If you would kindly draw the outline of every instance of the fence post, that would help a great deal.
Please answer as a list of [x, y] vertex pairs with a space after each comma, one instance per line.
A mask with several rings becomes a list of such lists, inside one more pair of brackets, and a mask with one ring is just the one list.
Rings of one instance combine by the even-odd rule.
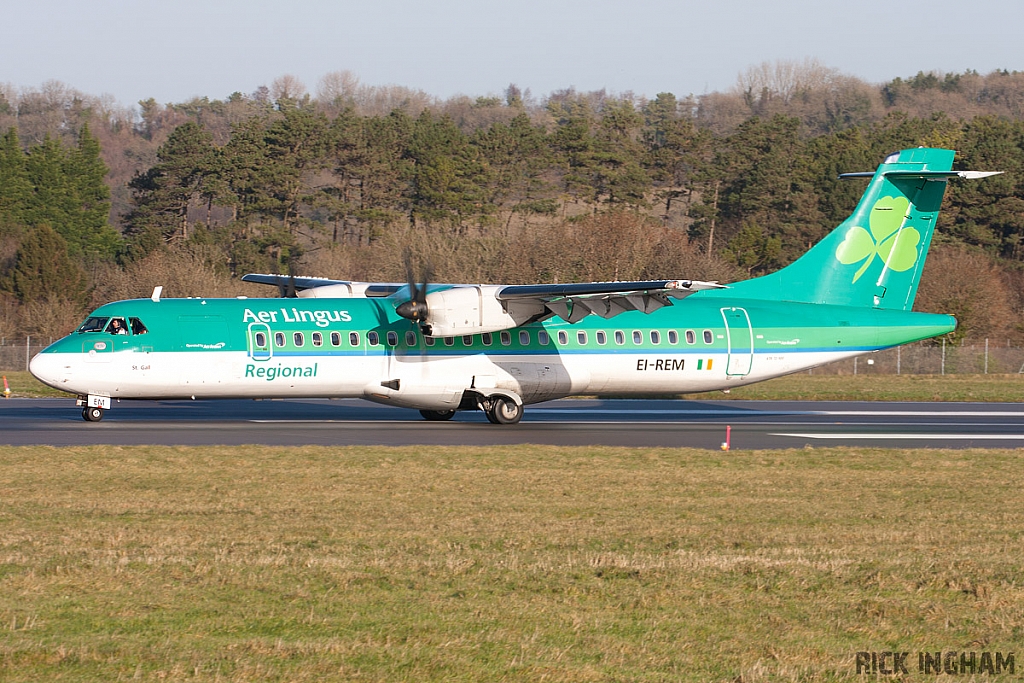
[[897, 375], [901, 375], [901, 348], [899, 345], [897, 348]]
[[30, 354], [30, 343], [31, 337], [30, 335], [26, 337], [25, 371], [29, 372]]
[[854, 360], [853, 373], [856, 377], [857, 374], [857, 366], [858, 358], [854, 356]]
[[989, 356], [989, 340], [987, 337], [985, 340], [985, 346], [984, 369], [984, 374], [988, 374]]
[[946, 341], [944, 337], [942, 340], [941, 365], [941, 369], [940, 374], [943, 375], [945, 374], [945, 365], [946, 345]]

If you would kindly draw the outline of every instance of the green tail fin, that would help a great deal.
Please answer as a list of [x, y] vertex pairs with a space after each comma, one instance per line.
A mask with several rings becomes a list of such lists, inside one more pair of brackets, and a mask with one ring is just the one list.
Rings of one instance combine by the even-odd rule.
[[871, 180], [852, 215], [794, 263], [770, 275], [730, 285], [729, 294], [765, 299], [904, 310], [912, 308], [948, 178], [959, 174], [951, 172], [955, 151], [940, 149], [919, 148], [905, 150], [888, 156], [873, 174], [848, 174], [852, 176], [870, 176]]

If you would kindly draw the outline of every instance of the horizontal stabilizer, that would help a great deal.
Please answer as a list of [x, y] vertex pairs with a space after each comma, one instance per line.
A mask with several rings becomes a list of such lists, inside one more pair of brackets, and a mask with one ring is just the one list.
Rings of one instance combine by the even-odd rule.
[[[882, 172], [883, 176], [891, 178], [914, 178], [937, 179], [959, 178], [964, 179], [980, 179], [1001, 174], [1004, 172], [982, 171], [908, 171], [895, 170]], [[875, 176], [877, 172], [853, 172], [840, 174], [838, 179], [871, 178]]]

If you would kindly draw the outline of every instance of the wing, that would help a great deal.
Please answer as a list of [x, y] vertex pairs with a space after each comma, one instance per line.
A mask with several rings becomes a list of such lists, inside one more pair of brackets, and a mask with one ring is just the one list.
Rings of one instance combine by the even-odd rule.
[[637, 311], [649, 313], [672, 304], [671, 299], [680, 299], [702, 290], [725, 288], [716, 282], [706, 282], [690, 280], [656, 280], [650, 281], [605, 282], [568, 284], [511, 285], [498, 288], [494, 297], [505, 304], [506, 310], [517, 308], [533, 309], [535, 319], [555, 315], [570, 323], [575, 323], [592, 314], [608, 319], [626, 311]]
[[323, 298], [390, 297], [394, 300], [398, 314], [418, 322], [427, 336], [447, 336], [499, 331], [557, 316], [572, 324], [592, 314], [607, 319], [627, 311], [650, 313], [701, 290], [725, 288], [718, 283], [689, 280], [619, 281], [567, 284], [501, 285], [436, 284], [429, 286], [421, 305], [404, 312], [402, 306], [411, 296], [409, 286], [401, 283], [371, 283], [267, 274], [247, 274], [241, 280], [292, 289], [301, 297]]
[[245, 274], [241, 281], [276, 286], [283, 292], [288, 288], [294, 289], [298, 297], [309, 298], [387, 297], [407, 286], [401, 283], [374, 283], [338, 280], [316, 277], [305, 277], [274, 274]]

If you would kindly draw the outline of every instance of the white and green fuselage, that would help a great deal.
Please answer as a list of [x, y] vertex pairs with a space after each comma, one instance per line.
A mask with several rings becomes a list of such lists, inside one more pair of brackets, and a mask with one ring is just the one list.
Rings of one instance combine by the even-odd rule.
[[755, 382], [951, 331], [956, 322], [948, 316], [864, 308], [735, 299], [724, 290], [692, 294], [684, 303], [651, 313], [627, 312], [607, 321], [593, 316], [573, 324], [554, 319], [488, 335], [478, 334], [434, 339], [431, 346], [417, 326], [397, 316], [391, 299], [146, 299], [109, 303], [91, 314], [98, 318], [138, 318], [146, 325], [146, 334], [112, 335], [102, 331], [75, 333], [51, 345], [33, 361], [32, 371], [46, 383], [72, 393], [108, 395], [115, 398], [357, 397], [423, 409], [456, 408], [465, 389], [501, 388], [531, 403], [582, 393], [642, 394], [710, 391]]
[[[501, 287], [435, 286], [411, 314], [412, 288], [394, 288], [374, 297], [366, 289], [343, 295], [306, 293], [299, 298], [147, 299], [111, 303], [96, 309], [82, 329], [48, 347], [32, 361], [31, 370], [44, 383], [82, 396], [115, 398], [355, 397], [449, 415], [454, 409], [491, 408], [494, 400], [506, 401], [509, 415], [487, 413], [495, 421], [516, 421], [522, 405], [577, 394], [643, 395], [728, 389], [953, 331], [956, 323], [951, 316], [911, 312], [947, 180], [952, 177], [979, 177], [986, 174], [952, 171], [953, 151], [917, 148], [889, 156], [871, 176], [867, 189], [851, 216], [792, 265], [770, 275], [716, 289], [709, 283], [671, 282], [657, 291], [643, 290], [650, 282], [581, 285], [570, 296], [556, 286]], [[119, 319], [130, 333], [110, 334], [110, 321]], [[437, 330], [465, 329], [444, 337]]]

